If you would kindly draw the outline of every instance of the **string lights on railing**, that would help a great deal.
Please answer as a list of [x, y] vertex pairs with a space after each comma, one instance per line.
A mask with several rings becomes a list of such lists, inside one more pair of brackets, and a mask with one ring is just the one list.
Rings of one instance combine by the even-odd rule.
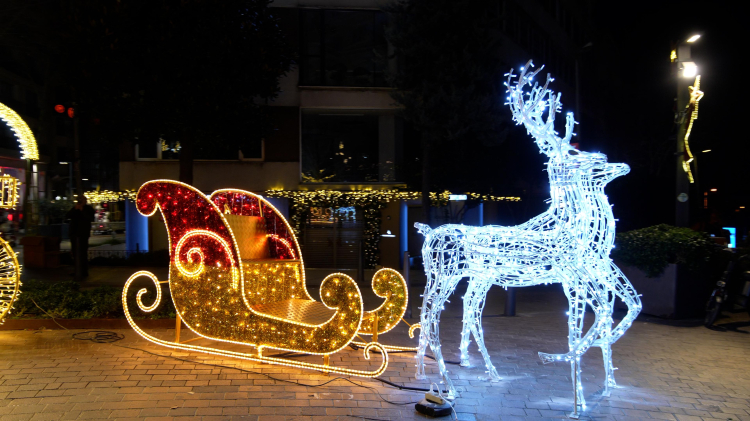
[[[357, 207], [363, 210], [364, 230], [364, 252], [366, 265], [371, 268], [376, 266], [379, 261], [379, 247], [381, 227], [380, 211], [387, 206], [388, 202], [399, 200], [420, 200], [422, 192], [413, 192], [393, 190], [363, 190], [347, 192], [328, 190], [294, 191], [286, 190], [270, 190], [265, 192], [266, 197], [281, 198], [288, 198], [291, 202], [291, 225], [297, 235], [300, 235], [307, 216], [312, 208], [321, 207], [330, 208]], [[468, 198], [473, 200], [494, 201], [520, 201], [520, 197], [484, 195], [476, 193], [467, 193]], [[444, 206], [449, 202], [451, 192], [445, 191], [440, 193], [430, 192], [432, 206]]]
[[95, 204], [113, 202], [118, 202], [128, 200], [134, 201], [136, 196], [136, 191], [134, 190], [117, 191], [103, 190], [86, 191], [84, 194], [89, 204]]

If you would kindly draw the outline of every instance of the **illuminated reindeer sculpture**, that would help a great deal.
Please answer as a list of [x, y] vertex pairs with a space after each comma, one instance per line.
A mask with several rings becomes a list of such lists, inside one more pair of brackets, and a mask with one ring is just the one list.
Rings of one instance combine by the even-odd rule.
[[[468, 366], [468, 346], [473, 333], [492, 381], [500, 380], [484, 344], [480, 319], [488, 289], [493, 285], [516, 287], [562, 282], [569, 303], [569, 351], [561, 354], [538, 353], [543, 362], [565, 361], [571, 364], [574, 393], [574, 417], [578, 417], [578, 406], [585, 407], [580, 374], [580, 358], [592, 345], [602, 348], [606, 375], [604, 396], [615, 384], [610, 346], [624, 334], [641, 309], [640, 300], [632, 286], [609, 257], [615, 237], [615, 220], [603, 188], [613, 179], [630, 172], [626, 164], [609, 164], [604, 154], [578, 151], [569, 144], [575, 122], [572, 113], [567, 114], [565, 137], [559, 138], [554, 128], [554, 120], [561, 107], [560, 96], [547, 89], [551, 78], [542, 86], [531, 82], [540, 70], [529, 73], [530, 61], [515, 81], [512, 70], [508, 75], [508, 101], [515, 121], [525, 126], [543, 153], [549, 157], [547, 168], [551, 190], [551, 205], [547, 211], [525, 223], [514, 227], [446, 225], [434, 229], [422, 224], [415, 225], [426, 237], [422, 251], [427, 281], [421, 315], [421, 333], [417, 359], [417, 378], [424, 378], [424, 354], [429, 344], [451, 396], [455, 396], [456, 390], [448, 376], [440, 346], [439, 329], [440, 314], [446, 301], [462, 278], [469, 277], [469, 286], [464, 298], [463, 330], [460, 348], [462, 366]], [[614, 329], [612, 315], [616, 296], [626, 303], [629, 311]], [[593, 309], [596, 318], [590, 329], [582, 336], [586, 305]], [[531, 86], [531, 92], [523, 93], [525, 85]]]

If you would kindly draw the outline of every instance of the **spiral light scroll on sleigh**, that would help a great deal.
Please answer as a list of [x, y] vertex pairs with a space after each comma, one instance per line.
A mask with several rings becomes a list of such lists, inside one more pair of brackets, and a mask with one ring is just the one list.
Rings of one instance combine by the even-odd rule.
[[[426, 238], [422, 251], [427, 279], [422, 308], [420, 345], [417, 358], [417, 378], [424, 378], [424, 352], [429, 344], [435, 356], [442, 376], [452, 396], [456, 395], [442, 356], [439, 335], [440, 314], [446, 301], [462, 278], [469, 277], [468, 291], [464, 296], [463, 327], [461, 345], [461, 365], [468, 365], [468, 345], [473, 334], [492, 381], [500, 379], [485, 346], [480, 318], [490, 286], [515, 287], [555, 283], [561, 283], [569, 302], [568, 352], [560, 354], [538, 354], [543, 362], [565, 361], [571, 364], [574, 393], [574, 417], [578, 417], [578, 408], [585, 405], [580, 379], [580, 358], [592, 345], [602, 348], [606, 375], [605, 396], [614, 385], [611, 345], [622, 336], [640, 311], [640, 300], [633, 287], [609, 257], [615, 237], [615, 219], [603, 188], [613, 179], [629, 172], [627, 164], [609, 164], [604, 154], [579, 151], [570, 145], [575, 121], [571, 112], [566, 115], [565, 136], [559, 137], [554, 127], [555, 115], [561, 111], [560, 95], [547, 89], [552, 79], [549, 75], [544, 86], [532, 82], [539, 71], [529, 72], [530, 61], [518, 77], [511, 72], [507, 75], [508, 101], [515, 121], [525, 126], [542, 153], [548, 157], [547, 168], [551, 190], [551, 204], [548, 210], [523, 224], [511, 227], [446, 225], [434, 229], [422, 224], [415, 225]], [[616, 297], [629, 307], [626, 316], [614, 328], [612, 314]], [[594, 311], [595, 321], [585, 334], [583, 321], [587, 305]], [[528, 84], [531, 92], [523, 92]]]

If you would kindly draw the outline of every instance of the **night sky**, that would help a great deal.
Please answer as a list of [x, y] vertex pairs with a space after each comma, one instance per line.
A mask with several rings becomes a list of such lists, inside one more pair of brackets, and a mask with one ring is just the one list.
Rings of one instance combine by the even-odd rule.
[[[719, 189], [709, 199], [719, 208], [726, 223], [744, 225], [744, 211], [736, 212], [739, 206], [750, 205], [750, 186], [746, 174], [750, 140], [745, 136], [747, 67], [743, 65], [748, 47], [743, 43], [749, 38], [746, 14], [736, 7], [737, 2], [656, 1], [602, 2], [596, 7], [594, 49], [585, 63], [588, 77], [582, 81], [584, 100], [606, 110], [602, 112], [603, 125], [585, 115], [582, 119], [582, 149], [606, 152], [612, 161], [631, 163], [632, 173], [612, 183], [614, 201], [627, 202], [625, 227], [635, 228], [647, 222], [674, 222], [666, 218], [673, 215], [674, 185], [674, 161], [668, 154], [674, 152], [673, 101], [676, 95], [675, 77], [671, 73], [669, 55], [673, 44], [696, 33], [703, 35], [693, 46], [692, 55], [702, 76], [701, 89], [705, 94], [700, 103], [699, 115], [690, 138], [691, 148], [698, 161], [699, 185], [690, 198], [702, 202], [702, 190]], [[659, 214], [649, 219], [646, 214]], [[700, 152], [711, 148], [709, 154]], [[587, 135], [587, 124], [592, 126]]]

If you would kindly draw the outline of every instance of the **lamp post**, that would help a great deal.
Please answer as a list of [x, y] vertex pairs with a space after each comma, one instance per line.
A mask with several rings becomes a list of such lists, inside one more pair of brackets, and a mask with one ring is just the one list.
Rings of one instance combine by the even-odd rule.
[[675, 166], [676, 186], [675, 225], [679, 227], [687, 227], [689, 223], [689, 188], [692, 181], [688, 172], [691, 158], [686, 158], [690, 154], [686, 146], [686, 137], [687, 129], [686, 120], [690, 118], [687, 114], [687, 109], [690, 102], [690, 88], [698, 73], [698, 68], [691, 58], [691, 44], [699, 39], [701, 35], [694, 35], [677, 45], [671, 54], [671, 60], [676, 65], [677, 92], [675, 118], [675, 122], [678, 126], [676, 140]]

